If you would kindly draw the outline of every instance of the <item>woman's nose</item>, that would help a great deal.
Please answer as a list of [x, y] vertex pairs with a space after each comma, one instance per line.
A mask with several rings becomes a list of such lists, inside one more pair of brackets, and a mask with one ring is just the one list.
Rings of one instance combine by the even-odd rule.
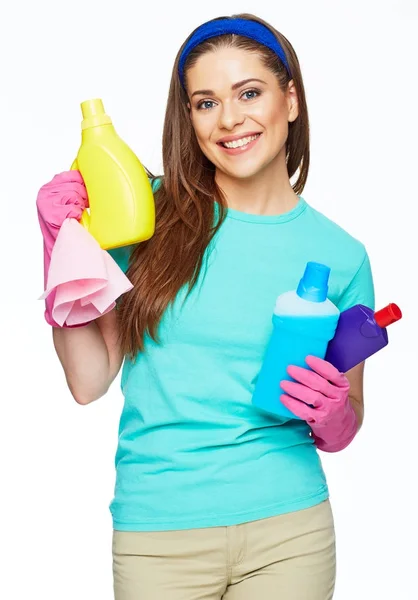
[[245, 119], [245, 115], [241, 109], [233, 103], [226, 103], [222, 105], [222, 106], [220, 111], [218, 125], [220, 129], [224, 128], [225, 129], [231, 130], [237, 125], [241, 124]]

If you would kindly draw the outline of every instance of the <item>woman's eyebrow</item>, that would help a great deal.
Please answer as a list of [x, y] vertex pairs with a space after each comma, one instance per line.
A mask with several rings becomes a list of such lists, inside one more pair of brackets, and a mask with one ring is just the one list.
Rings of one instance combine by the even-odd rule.
[[[266, 82], [260, 79], [254, 78], [250, 78], [238, 82], [234, 84], [231, 86], [231, 90], [235, 90], [251, 82], [257, 82], [261, 83], [266, 84]], [[195, 96], [196, 95], [215, 95], [215, 91], [208, 89], [204, 89], [202, 90], [198, 90], [192, 93], [191, 98]]]

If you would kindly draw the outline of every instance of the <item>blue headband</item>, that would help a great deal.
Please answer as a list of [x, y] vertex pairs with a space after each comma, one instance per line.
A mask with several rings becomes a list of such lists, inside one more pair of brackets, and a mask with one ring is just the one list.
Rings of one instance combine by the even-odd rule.
[[290, 70], [284, 50], [272, 32], [266, 27], [258, 22], [245, 19], [234, 18], [230, 19], [222, 19], [205, 23], [198, 28], [186, 44], [181, 54], [179, 61], [179, 75], [181, 83], [185, 88], [184, 73], [184, 68], [186, 60], [189, 54], [197, 45], [210, 38], [226, 34], [237, 34], [254, 40], [267, 47], [275, 53], [285, 66], [290, 78], [291, 76]]

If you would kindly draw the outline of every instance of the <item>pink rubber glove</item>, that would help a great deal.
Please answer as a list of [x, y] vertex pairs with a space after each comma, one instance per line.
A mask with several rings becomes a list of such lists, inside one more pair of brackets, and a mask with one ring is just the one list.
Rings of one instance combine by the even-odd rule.
[[286, 393], [279, 398], [287, 408], [310, 425], [317, 447], [325, 452], [337, 452], [348, 446], [354, 438], [358, 429], [357, 418], [349, 400], [349, 394], [350, 384], [345, 375], [341, 373], [330, 363], [320, 358], [313, 356], [307, 356], [306, 363], [312, 370], [296, 366], [289, 366], [287, 370], [289, 374], [296, 382], [284, 380], [279, 384]]
[[[36, 203], [39, 223], [43, 237], [44, 255], [44, 290], [46, 287], [49, 267], [53, 248], [60, 228], [66, 218], [73, 218], [80, 220], [83, 210], [88, 207], [88, 199], [87, 192], [80, 171], [72, 170], [57, 174], [50, 182], [42, 186], [38, 193]], [[45, 318], [48, 324], [55, 327], [60, 327], [52, 318], [52, 311], [55, 295], [54, 291], [45, 299]], [[65, 325], [63, 327], [76, 327]]]

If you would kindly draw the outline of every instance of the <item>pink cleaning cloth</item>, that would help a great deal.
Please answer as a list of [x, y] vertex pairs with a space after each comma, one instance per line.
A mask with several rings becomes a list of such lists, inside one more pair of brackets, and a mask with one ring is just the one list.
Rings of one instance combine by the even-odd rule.
[[52, 317], [59, 326], [84, 324], [104, 315], [115, 307], [117, 298], [124, 293], [132, 289], [133, 285], [110, 255], [104, 251], [90, 233], [74, 218], [66, 218], [60, 229], [52, 251], [45, 291], [39, 299], [44, 299], [55, 291], [55, 297], [53, 302]]

